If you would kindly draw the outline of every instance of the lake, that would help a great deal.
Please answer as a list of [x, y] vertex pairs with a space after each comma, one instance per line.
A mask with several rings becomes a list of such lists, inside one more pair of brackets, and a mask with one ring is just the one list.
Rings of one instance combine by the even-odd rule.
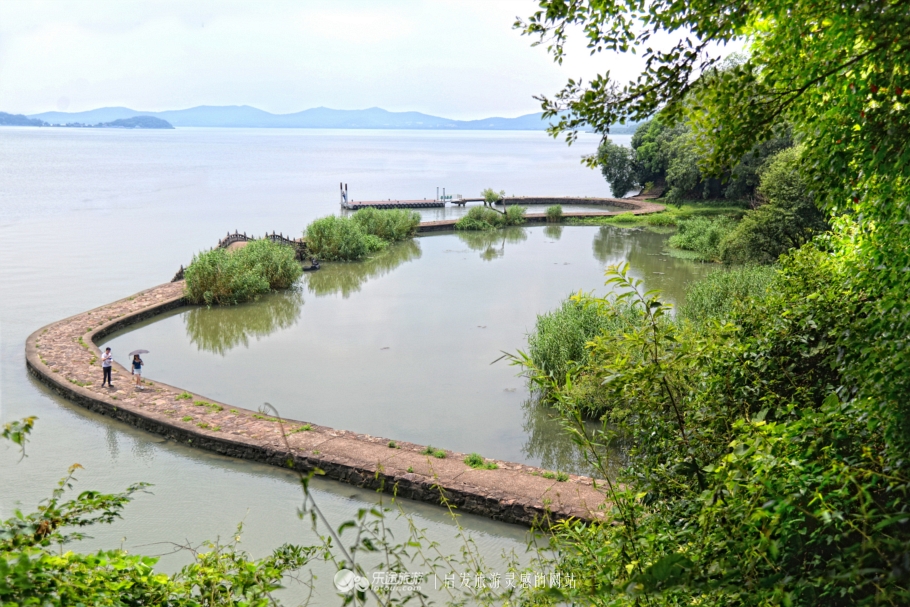
[[[55, 396], [27, 375], [24, 362], [24, 338], [40, 326], [166, 281], [198, 251], [211, 247], [228, 231], [300, 233], [309, 220], [338, 211], [338, 182], [347, 182], [356, 199], [434, 197], [437, 185], [469, 197], [488, 187], [518, 195], [610, 196], [602, 176], [578, 163], [581, 155], [595, 151], [597, 138], [583, 134], [572, 148], [539, 132], [476, 132], [220, 129], [180, 129], [165, 132], [106, 129], [0, 128], [0, 421], [32, 415], [40, 419], [23, 461], [12, 447], [0, 446], [0, 516], [9, 517], [14, 508], [33, 509], [72, 463], [81, 463], [78, 488], [116, 491], [135, 481], [153, 482], [152, 495], [141, 495], [126, 510], [124, 520], [94, 530], [82, 549], [117, 546], [152, 554], [169, 554], [172, 542], [193, 542], [231, 535], [237, 522], [245, 523], [244, 546], [257, 557], [286, 541], [312, 543], [314, 535], [295, 516], [301, 496], [294, 477], [276, 469], [191, 450], [83, 410]], [[500, 351], [521, 347], [535, 316], [556, 305], [570, 290], [598, 288], [605, 263], [639, 256], [633, 266], [656, 285], [678, 294], [687, 275], [656, 274], [666, 263], [701, 271], [696, 265], [660, 258], [660, 235], [566, 226], [559, 236], [541, 226], [502, 240], [441, 235], [423, 237], [363, 266], [328, 267], [306, 280], [298, 296], [283, 294], [232, 310], [184, 310], [127, 334], [150, 340], [149, 376], [252, 407], [270, 398], [286, 415], [375, 434], [430, 438], [449, 449], [474, 446], [490, 455], [536, 461], [544, 456], [526, 452], [524, 384], [511, 367], [490, 363]], [[317, 482], [317, 500], [336, 525], [376, 499], [371, 493], [333, 482]], [[486, 555], [524, 547], [525, 530], [467, 515], [461, 517]], [[452, 524], [438, 508], [409, 502], [405, 506], [444, 548], [456, 550]], [[434, 399], [447, 408], [460, 405], [457, 434], [423, 419], [404, 419], [413, 408]], [[345, 418], [336, 403], [359, 400], [378, 381], [395, 415], [368, 414], [368, 406]], [[496, 407], [497, 427], [476, 423], [486, 401]], [[185, 553], [163, 558], [161, 567], [170, 571], [188, 560]], [[523, 291], [507, 290], [507, 275], [521, 281]], [[475, 427], [476, 443], [461, 430]], [[326, 581], [332, 567], [317, 569]]]

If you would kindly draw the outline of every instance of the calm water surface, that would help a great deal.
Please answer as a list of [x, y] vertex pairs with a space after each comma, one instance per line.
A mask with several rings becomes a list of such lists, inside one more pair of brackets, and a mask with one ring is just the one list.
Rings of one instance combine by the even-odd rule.
[[629, 261], [634, 275], [644, 279], [647, 288], [662, 288], [670, 300], [679, 300], [684, 285], [707, 266], [663, 255], [665, 236], [608, 227], [529, 227], [497, 232], [425, 236], [397, 246], [368, 262], [328, 264], [321, 271], [305, 275], [300, 292], [275, 294], [257, 302], [232, 308], [193, 307], [134, 327], [106, 342], [117, 352], [148, 348], [146, 373], [164, 381], [222, 401], [254, 409], [269, 401], [290, 418], [391, 438], [583, 473], [570, 440], [533, 400], [516, 368], [496, 358], [524, 347], [539, 313], [557, 307], [564, 297], [579, 289], [602, 291], [604, 265]]
[[[230, 230], [300, 232], [311, 219], [338, 211], [337, 182], [347, 181], [355, 198], [432, 198], [438, 185], [469, 197], [487, 186], [519, 195], [610, 196], [601, 175], [579, 165], [579, 156], [594, 151], [597, 139], [585, 135], [571, 148], [540, 133], [191, 129], [159, 131], [4, 128], [0, 137], [0, 422], [37, 414], [38, 426], [23, 462], [15, 450], [0, 445], [0, 516], [7, 517], [16, 506], [32, 510], [73, 462], [82, 464], [78, 487], [114, 492], [138, 480], [154, 483], [151, 495], [142, 495], [126, 509], [124, 521], [95, 530], [83, 549], [118, 546], [147, 553], [167, 553], [171, 542], [191, 543], [231, 534], [239, 521], [246, 523], [245, 547], [258, 557], [285, 541], [312, 543], [313, 536], [295, 515], [301, 497], [293, 477], [279, 470], [191, 450], [87, 412], [49, 393], [26, 375], [23, 350], [26, 336], [40, 326], [169, 280], [178, 267]], [[148, 374], [248, 407], [270, 399], [288, 415], [376, 434], [429, 438], [446, 447], [472, 449], [460, 428], [472, 428], [479, 450], [506, 458], [534, 460], [524, 408], [523, 384], [509, 367], [488, 364], [501, 351], [520, 347], [535, 315], [553, 306], [570, 290], [597, 288], [604, 263], [640, 255], [659, 263], [659, 244], [636, 241], [655, 236], [602, 236], [599, 228], [530, 229], [520, 235], [466, 241], [446, 235], [423, 238], [356, 267], [326, 268], [305, 283], [299, 295], [283, 295], [227, 311], [187, 310], [130, 334], [153, 340]], [[336, 525], [375, 499], [371, 493], [334, 482], [318, 483], [317, 500]], [[479, 547], [489, 556], [525, 546], [523, 529], [464, 515]], [[451, 525], [437, 508], [407, 502], [406, 507], [445, 549], [457, 549]], [[659, 284], [671, 275], [633, 261], [635, 269]], [[322, 593], [331, 597], [331, 567], [316, 568]], [[434, 414], [456, 409], [446, 421], [460, 431], [442, 434]], [[163, 557], [162, 568], [172, 569], [187, 561], [181, 554]], [[370, 389], [377, 399], [372, 407], [361, 396]]]

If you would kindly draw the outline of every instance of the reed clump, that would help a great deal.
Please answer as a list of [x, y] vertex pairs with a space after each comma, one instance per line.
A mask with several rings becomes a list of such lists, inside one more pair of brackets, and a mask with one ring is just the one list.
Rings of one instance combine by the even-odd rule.
[[190, 303], [212, 305], [232, 305], [256, 299], [262, 294], [291, 287], [301, 276], [302, 268], [292, 247], [264, 239], [252, 241], [236, 251], [231, 251], [221, 248], [197, 254], [185, 271], [185, 297]]
[[372, 208], [365, 208], [358, 211], [351, 217], [342, 217], [330, 216], [318, 219], [307, 226], [305, 233], [308, 251], [318, 258], [329, 261], [351, 261], [358, 260], [388, 247], [390, 243], [409, 239], [415, 235], [421, 219], [417, 212], [401, 210], [380, 210]]
[[506, 207], [505, 211], [501, 213], [491, 208], [484, 206], [471, 207], [467, 214], [458, 220], [455, 225], [456, 230], [475, 231], [484, 231], [523, 224], [525, 220], [526, 207], [515, 205]]

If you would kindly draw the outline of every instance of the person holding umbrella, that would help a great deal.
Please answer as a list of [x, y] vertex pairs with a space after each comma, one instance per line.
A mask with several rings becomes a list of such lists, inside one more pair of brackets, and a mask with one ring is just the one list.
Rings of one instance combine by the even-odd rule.
[[142, 370], [144, 362], [141, 358], [140, 354], [148, 353], [148, 350], [135, 350], [129, 354], [133, 357], [132, 362], [132, 375], [134, 375], [136, 379], [136, 388], [141, 391], [142, 388], [141, 384]]

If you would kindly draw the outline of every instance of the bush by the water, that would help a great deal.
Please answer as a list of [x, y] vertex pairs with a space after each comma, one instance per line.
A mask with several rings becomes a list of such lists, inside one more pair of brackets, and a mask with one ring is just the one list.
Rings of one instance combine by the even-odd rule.
[[563, 214], [563, 209], [561, 205], [554, 205], [547, 208], [546, 212], [547, 220], [550, 222], [558, 222], [562, 220]]
[[480, 231], [524, 224], [526, 208], [521, 206], [513, 205], [506, 207], [505, 211], [501, 213], [491, 208], [484, 206], [476, 206], [469, 209], [466, 215], [459, 219], [454, 226], [457, 230]]
[[714, 319], [723, 321], [729, 317], [736, 305], [744, 305], [750, 301], [764, 297], [778, 270], [771, 266], [748, 266], [717, 270], [703, 278], [686, 286], [684, 304], [678, 310], [679, 318], [688, 320], [696, 324], [701, 324]]
[[767, 203], [748, 213], [721, 245], [721, 258], [727, 263], [773, 263], [783, 254], [802, 245], [829, 228], [828, 222], [815, 204], [809, 184], [800, 172], [801, 147], [785, 149], [769, 160], [761, 174], [758, 193]]
[[292, 247], [264, 239], [252, 241], [236, 251], [231, 251], [221, 248], [197, 254], [185, 271], [185, 296], [189, 302], [196, 304], [217, 305], [229, 305], [251, 300], [269, 291], [289, 288], [302, 275], [302, 268]]
[[421, 220], [419, 212], [399, 209], [382, 210], [368, 207], [358, 210], [351, 218], [364, 234], [372, 235], [388, 242], [394, 242], [412, 238], [416, 233]]
[[567, 372], [573, 364], [585, 364], [588, 358], [585, 344], [595, 336], [614, 324], [611, 318], [601, 314], [597, 307], [585, 305], [569, 297], [555, 310], [538, 316], [535, 329], [528, 339], [528, 354], [535, 363], [537, 369], [552, 378], [561, 385], [565, 380]]
[[714, 218], [704, 217], [694, 217], [690, 219], [682, 220], [677, 223], [677, 233], [669, 238], [668, 243], [671, 247], [694, 252], [697, 259], [704, 261], [718, 261], [721, 256], [721, 243], [724, 239], [735, 227], [734, 221], [726, 216], [719, 216]]
[[415, 234], [420, 221], [420, 215], [414, 211], [396, 210], [380, 210], [372, 208], [366, 208], [357, 211], [352, 217], [342, 217], [330, 216], [318, 219], [307, 226], [305, 234], [308, 250], [318, 258], [330, 261], [351, 261], [361, 259], [375, 252], [385, 249], [389, 243], [410, 238]]

